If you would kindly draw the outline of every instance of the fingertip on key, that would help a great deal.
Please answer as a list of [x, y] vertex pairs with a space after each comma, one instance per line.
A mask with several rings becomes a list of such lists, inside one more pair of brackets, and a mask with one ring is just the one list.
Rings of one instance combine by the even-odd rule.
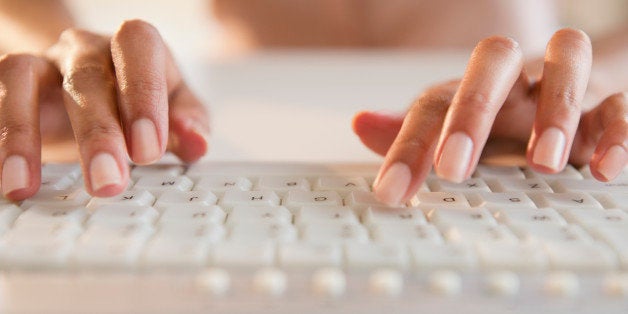
[[374, 185], [375, 194], [378, 200], [390, 206], [398, 206], [403, 200], [412, 179], [412, 175], [409, 166], [401, 162], [396, 162], [387, 168], [382, 175], [378, 177], [378, 179]]

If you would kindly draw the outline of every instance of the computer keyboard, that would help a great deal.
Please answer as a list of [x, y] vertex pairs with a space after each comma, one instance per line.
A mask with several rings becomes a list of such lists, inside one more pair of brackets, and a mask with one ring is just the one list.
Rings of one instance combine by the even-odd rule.
[[480, 165], [472, 178], [460, 184], [448, 182], [431, 175], [408, 205], [390, 209], [377, 201], [370, 189], [379, 166], [371, 164], [331, 164], [207, 162], [187, 166], [165, 163], [131, 169], [131, 183], [124, 193], [110, 198], [94, 198], [85, 192], [79, 164], [47, 164], [42, 167], [42, 186], [37, 195], [18, 203], [0, 200], [0, 312], [5, 313], [125, 313], [291, 313], [296, 312], [359, 313], [505, 313], [628, 313], [628, 170], [611, 183], [596, 182], [587, 170], [569, 167], [557, 175], [538, 174], [526, 168]]

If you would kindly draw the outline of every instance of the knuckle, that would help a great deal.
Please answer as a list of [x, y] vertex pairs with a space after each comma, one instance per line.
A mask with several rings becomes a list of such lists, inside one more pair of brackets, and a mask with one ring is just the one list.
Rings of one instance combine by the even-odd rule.
[[10, 54], [6, 54], [0, 57], [0, 71], [5, 72], [12, 71], [16, 71], [24, 73], [28, 73], [32, 71], [37, 58], [33, 55], [21, 53], [12, 53]]
[[63, 78], [63, 89], [68, 92], [73, 92], [80, 90], [103, 86], [108, 86], [112, 88], [114, 84], [114, 79], [109, 67], [101, 63], [95, 62], [90, 62], [74, 66], [66, 72]]
[[494, 101], [485, 93], [477, 91], [473, 91], [471, 92], [462, 94], [457, 101], [464, 107], [470, 109], [477, 114], [482, 115], [491, 113], [494, 106]]
[[112, 123], [94, 122], [96, 123], [89, 123], [88, 126], [81, 130], [80, 134], [77, 138], [77, 142], [82, 146], [86, 144], [102, 141], [109, 141], [114, 138], [122, 138], [122, 132], [118, 124]]
[[32, 125], [28, 123], [21, 121], [18, 119], [12, 119], [5, 121], [3, 121], [3, 125], [0, 132], [0, 143], [3, 145], [8, 143], [15, 142], [19, 139], [20, 144], [23, 139], [34, 139], [36, 136], [36, 128]]
[[554, 103], [561, 104], [565, 110], [579, 114], [581, 110], [580, 107], [581, 96], [579, 94], [575, 89], [569, 88], [563, 88], [556, 91], [552, 94]]
[[408, 135], [404, 136], [401, 136], [395, 140], [395, 146], [400, 149], [402, 153], [410, 153], [417, 157], [428, 153], [433, 144], [434, 140], [429, 140], [419, 136], [413, 135]]

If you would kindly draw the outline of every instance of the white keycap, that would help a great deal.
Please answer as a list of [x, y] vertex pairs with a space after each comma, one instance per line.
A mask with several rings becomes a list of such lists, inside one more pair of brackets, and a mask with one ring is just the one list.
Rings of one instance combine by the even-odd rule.
[[483, 208], [441, 208], [430, 210], [427, 214], [429, 221], [440, 227], [455, 226], [457, 225], [468, 224], [495, 225], [496, 221], [488, 210]]
[[497, 178], [526, 179], [524, 174], [519, 167], [513, 166], [507, 166], [485, 165], [481, 164], [477, 166], [477, 167], [473, 176], [485, 179], [492, 178]]
[[560, 210], [564, 209], [583, 208], [594, 208], [603, 209], [602, 205], [589, 194], [578, 192], [571, 192], [567, 193], [539, 193], [532, 196], [539, 208], [546, 207], [552, 208]]
[[389, 224], [377, 224], [370, 226], [370, 230], [371, 236], [375, 242], [380, 243], [407, 243], [407, 244], [416, 242], [419, 243], [426, 243], [439, 244], [443, 243], [443, 239], [440, 233], [436, 227], [432, 225]]
[[494, 212], [495, 218], [500, 222], [511, 226], [515, 225], [540, 224], [566, 225], [566, 220], [554, 210], [550, 208], [537, 209], [521, 208], [509, 208], [507, 209], [499, 210]]
[[89, 225], [85, 231], [79, 237], [78, 242], [84, 242], [88, 244], [105, 243], [111, 243], [122, 242], [120, 243], [136, 242], [143, 243], [153, 235], [155, 231], [153, 227], [149, 225], [137, 223], [128, 223], [124, 224], [119, 224], [115, 225], [105, 224], [97, 224]]
[[116, 196], [105, 198], [95, 197], [91, 199], [87, 205], [89, 209], [93, 210], [101, 206], [114, 204], [122, 206], [152, 206], [155, 200], [155, 198], [151, 193], [146, 190], [131, 189], [124, 192]]
[[75, 182], [75, 178], [73, 178], [68, 175], [63, 175], [59, 176], [52, 176], [42, 177], [40, 187], [41, 190], [65, 190], [69, 189], [73, 186]]
[[342, 195], [346, 195], [353, 191], [370, 191], [369, 185], [366, 180], [362, 177], [336, 177], [324, 176], [326, 177], [321, 177], [316, 180], [313, 187], [313, 190], [318, 191], [336, 191]]
[[516, 273], [508, 271], [497, 271], [488, 275], [485, 281], [487, 291], [492, 295], [501, 296], [512, 296], [516, 295], [519, 291], [521, 285], [519, 277]]
[[162, 237], [181, 240], [182, 241], [191, 241], [193, 242], [198, 241], [210, 243], [216, 243], [224, 239], [226, 235], [226, 231], [224, 226], [215, 224], [201, 224], [197, 225], [183, 224], [174, 224], [170, 225], [161, 225], [154, 237]]
[[275, 191], [279, 195], [284, 195], [288, 192], [293, 190], [310, 191], [310, 185], [308, 180], [302, 177], [293, 177], [269, 176], [267, 177], [261, 177], [255, 186], [255, 190], [267, 191]]
[[440, 270], [430, 274], [427, 280], [429, 289], [431, 292], [440, 295], [455, 295], [459, 293], [462, 289], [462, 280], [461, 276], [457, 273], [453, 271], [447, 270]]
[[374, 243], [368, 244], [353, 243], [345, 245], [345, 254], [348, 267], [352, 269], [371, 268], [377, 268], [388, 267], [396, 269], [405, 269], [409, 264], [408, 250], [406, 246], [397, 244], [387, 243]]
[[157, 235], [147, 243], [141, 258], [144, 266], [152, 267], [154, 266], [177, 267], [186, 267], [195, 266], [199, 267], [205, 265], [207, 261], [209, 252], [209, 242], [203, 241], [199, 239], [190, 240]]
[[79, 267], [115, 268], [122, 267], [128, 268], [137, 266], [142, 249], [145, 243], [154, 231], [150, 228], [145, 226], [141, 227], [138, 225], [130, 224], [128, 225], [113, 227], [97, 225], [90, 226], [78, 240], [74, 250], [70, 258], [72, 263]]
[[83, 231], [81, 227], [73, 224], [47, 224], [43, 225], [29, 224], [24, 225], [16, 225], [12, 228], [2, 237], [2, 241], [15, 244], [16, 246], [21, 244], [28, 245], [38, 244], [44, 242], [73, 242]]
[[542, 179], [538, 178], [534, 178], [530, 179], [501, 179], [497, 180], [495, 179], [487, 180], [487, 184], [490, 186], [492, 191], [499, 192], [514, 192], [518, 191], [523, 192], [552, 192], [552, 188]]
[[446, 244], [442, 245], [423, 243], [413, 243], [409, 245], [415, 271], [422, 272], [441, 269], [447, 269], [466, 270], [475, 268], [477, 264], [477, 257], [472, 248], [466, 245], [454, 244]]
[[60, 207], [65, 206], [71, 207], [85, 205], [89, 201], [91, 197], [83, 188], [72, 190], [64, 190], [60, 191], [52, 190], [41, 190], [33, 196], [23, 201], [21, 205], [22, 208], [28, 208], [32, 206], [40, 204], [47, 205], [52, 205]]
[[322, 243], [326, 244], [352, 242], [364, 243], [369, 241], [368, 234], [366, 230], [363, 226], [355, 224], [339, 224], [317, 223], [310, 223], [301, 226], [300, 235], [302, 240], [309, 243]]
[[42, 167], [41, 173], [42, 177], [55, 177], [68, 176], [76, 180], [81, 174], [81, 169], [79, 163], [44, 163]]
[[524, 168], [524, 172], [527, 178], [541, 178], [546, 180], [565, 179], [583, 179], [582, 174], [571, 165], [566, 165], [564, 169], [560, 172], [555, 174], [545, 174], [534, 171], [530, 168]]
[[55, 224], [71, 224], [81, 226], [87, 217], [87, 212], [85, 208], [81, 206], [75, 207], [63, 207], [59, 208], [55, 207], [48, 207], [44, 205], [35, 205], [26, 210], [19, 216], [15, 222], [17, 224], [23, 225], [30, 224], [34, 225]]
[[370, 207], [362, 213], [362, 220], [364, 224], [369, 226], [377, 224], [400, 224], [419, 225], [424, 224], [427, 222], [422, 210], [414, 207], [402, 208], [380, 207]]
[[208, 268], [200, 273], [197, 277], [196, 284], [202, 291], [210, 293], [215, 296], [222, 296], [226, 294], [231, 287], [231, 277], [227, 271], [223, 269], [219, 268]]
[[462, 224], [462, 225], [446, 227], [442, 231], [448, 242], [465, 242], [471, 244], [475, 242], [481, 242], [486, 243], [490, 242], [501, 243], [514, 243], [519, 242], [517, 238], [509, 229], [502, 225], [467, 224]]
[[581, 225], [586, 229], [592, 229], [616, 226], [619, 227], [628, 228], [628, 213], [618, 209], [612, 209], [606, 210], [591, 208], [587, 209], [583, 208], [566, 210], [562, 211], [563, 216], [571, 222]]
[[279, 264], [283, 267], [292, 267], [301, 269], [304, 268], [311, 268], [337, 266], [342, 266], [343, 256], [341, 247], [337, 244], [323, 244], [301, 243], [286, 243], [279, 246], [278, 250]]
[[99, 206], [93, 213], [86, 223], [89, 224], [99, 224], [97, 223], [106, 224], [108, 223], [117, 224], [138, 223], [143, 224], [153, 224], [159, 215], [159, 214], [153, 207], [143, 206], [130, 206], [108, 205]]
[[483, 268], [490, 270], [536, 271], [539, 271], [547, 268], [548, 262], [547, 256], [539, 245], [531, 243], [520, 243], [514, 244], [489, 242], [487, 243], [477, 243], [476, 246], [480, 262]]
[[258, 293], [268, 296], [276, 297], [280, 296], [284, 293], [287, 288], [287, 277], [285, 273], [281, 270], [273, 268], [265, 268], [257, 271], [253, 276], [253, 280], [252, 285], [254, 290]]
[[458, 192], [418, 192], [416, 198], [416, 202], [411, 205], [425, 209], [429, 209], [452, 208], [452, 207], [459, 208], [466, 208], [470, 206], [466, 198], [462, 193]]
[[280, 205], [280, 199], [277, 194], [271, 191], [242, 191], [230, 190], [225, 192], [222, 198], [219, 202], [220, 207], [224, 209], [228, 213], [233, 207], [238, 206], [276, 206]]
[[311, 223], [318, 224], [359, 224], [358, 219], [354, 212], [350, 207], [336, 206], [307, 206], [300, 209], [295, 216], [295, 225], [302, 225]]
[[357, 211], [360, 212], [371, 206], [386, 206], [385, 204], [376, 199], [375, 194], [371, 192], [359, 191], [351, 191], [345, 199], [345, 205], [353, 208]]
[[443, 191], [472, 192], [480, 192], [482, 191], [487, 192], [491, 191], [487, 184], [480, 178], [472, 178], [464, 181], [460, 183], [456, 183], [442, 179], [431, 179], [427, 180], [430, 191], [436, 192]]
[[144, 190], [148, 190], [154, 195], [158, 196], [167, 191], [190, 191], [193, 185], [193, 181], [186, 176], [161, 176], [157, 175], [155, 176], [144, 176], [138, 179], [134, 186], [135, 189]]
[[61, 268], [66, 267], [69, 256], [73, 248], [74, 243], [70, 241], [43, 241], [26, 243], [20, 242], [15, 243], [10, 241], [2, 245], [2, 250], [0, 250], [0, 265], [4, 268], [13, 269], [11, 268], [24, 269], [38, 269]]
[[617, 254], [620, 260], [621, 264], [623, 268], [628, 268], [628, 241], [625, 240], [628, 239], [628, 229], [624, 227], [604, 227], [593, 230], [593, 234], [611, 247]]
[[219, 176], [203, 176], [198, 180], [193, 189], [193, 190], [197, 191], [210, 191], [219, 197], [223, 195], [226, 191], [233, 190], [244, 191], [248, 191], [252, 189], [252, 182], [248, 178], [233, 176], [235, 177]]
[[491, 210], [499, 209], [520, 208], [536, 208], [535, 203], [523, 192], [481, 192], [477, 193], [471, 193], [465, 194], [473, 207], [484, 207]]
[[214, 194], [208, 191], [166, 191], [160, 195], [155, 204], [155, 207], [159, 209], [172, 206], [183, 206], [187, 205], [198, 206], [207, 206], [216, 204], [217, 198]]
[[295, 190], [288, 192], [283, 202], [283, 205], [295, 211], [304, 206], [342, 206], [343, 202], [342, 199], [338, 193], [334, 191], [308, 191]]
[[134, 179], [138, 179], [145, 176], [175, 177], [183, 174], [183, 166], [179, 165], [171, 164], [153, 164], [155, 165], [136, 166], [131, 169], [131, 177]]
[[227, 219], [227, 224], [234, 225], [242, 223], [247, 224], [257, 223], [260, 224], [274, 224], [287, 225], [292, 223], [292, 213], [286, 208], [282, 206], [236, 206], [230, 212]]
[[628, 191], [624, 192], [604, 193], [597, 193], [593, 196], [607, 209], [622, 209], [628, 212]]
[[210, 206], [201, 206], [185, 204], [186, 205], [162, 207], [163, 212], [159, 220], [159, 225], [179, 225], [192, 224], [196, 225], [203, 224], [221, 224], [225, 221], [226, 215], [224, 211], [219, 207], [214, 205]]
[[272, 241], [278, 243], [296, 242], [297, 232], [294, 226], [288, 224], [268, 223], [238, 223], [229, 227], [229, 233], [228, 240], [232, 242], [255, 243], [259, 243], [267, 241]]
[[543, 289], [548, 296], [563, 297], [572, 297], [578, 294], [580, 287], [580, 282], [578, 277], [575, 273], [568, 271], [558, 271], [548, 274], [546, 278]]
[[548, 223], [544, 223], [542, 224], [515, 224], [511, 226], [513, 232], [519, 236], [524, 242], [545, 243], [549, 243], [549, 242], [561, 244], [562, 243], [593, 243], [593, 238], [580, 227], [575, 225], [560, 225]]
[[268, 242], [258, 243], [224, 242], [214, 245], [210, 252], [210, 264], [225, 267], [253, 267], [272, 266], [275, 262], [275, 248], [273, 244]]
[[401, 272], [395, 269], [381, 269], [374, 272], [370, 275], [368, 280], [369, 290], [372, 294], [392, 297], [400, 295], [403, 291], [404, 282], [403, 275]]
[[347, 288], [346, 276], [340, 269], [333, 267], [328, 268], [324, 268], [317, 271], [312, 274], [311, 284], [311, 288], [314, 294], [323, 297], [337, 298], [344, 294]]
[[0, 235], [4, 233], [14, 222], [18, 216], [22, 213], [22, 209], [14, 204], [4, 204], [0, 205]]
[[549, 258], [550, 266], [555, 269], [581, 271], [590, 271], [613, 270], [618, 266], [618, 262], [616, 254], [603, 244], [599, 243], [563, 243], [549, 242], [545, 244], [546, 252]]
[[605, 292], [608, 296], [617, 297], [624, 297], [628, 296], [628, 274], [623, 273], [621, 274], [612, 274], [606, 275], [603, 281], [603, 288]]
[[628, 188], [628, 179], [616, 180], [609, 182], [602, 182], [591, 179], [587, 180], [565, 179], [559, 179], [561, 180], [556, 180], [552, 186], [556, 192], [594, 192], [625, 193]]

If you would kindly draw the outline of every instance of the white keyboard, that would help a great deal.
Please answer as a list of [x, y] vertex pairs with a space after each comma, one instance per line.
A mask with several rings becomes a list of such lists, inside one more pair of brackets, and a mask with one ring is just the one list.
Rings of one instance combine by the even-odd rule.
[[355, 313], [523, 313], [628, 313], [628, 170], [610, 184], [594, 181], [586, 169], [579, 170], [569, 167], [558, 175], [544, 175], [516, 167], [479, 166], [472, 179], [457, 185], [431, 175], [408, 205], [390, 209], [377, 202], [370, 190], [378, 166], [358, 164], [201, 163], [187, 167], [171, 164], [132, 168], [132, 182], [123, 194], [110, 198], [92, 198], [85, 192], [78, 164], [46, 164], [42, 169], [42, 187], [37, 195], [20, 203], [0, 201], [0, 312], [5, 313], [289, 313], [300, 312]]

